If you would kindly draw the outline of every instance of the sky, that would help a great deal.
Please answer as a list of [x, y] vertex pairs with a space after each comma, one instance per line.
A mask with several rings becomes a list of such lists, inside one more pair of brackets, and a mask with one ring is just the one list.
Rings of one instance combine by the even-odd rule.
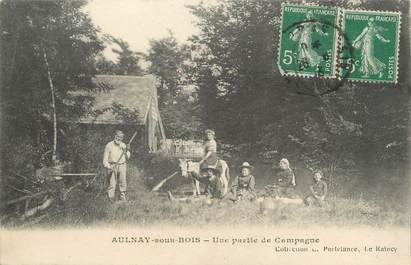
[[[140, 52], [147, 52], [149, 48], [149, 39], [158, 39], [169, 35], [168, 30], [172, 31], [177, 40], [181, 43], [185, 41], [191, 35], [198, 32], [194, 24], [195, 18], [185, 6], [198, 4], [201, 0], [92, 0], [85, 6], [84, 11], [88, 13], [95, 25], [99, 27], [103, 33], [108, 33], [129, 43], [132, 50]], [[110, 52], [110, 49], [106, 49], [105, 54], [109, 59], [115, 59], [114, 54]]]

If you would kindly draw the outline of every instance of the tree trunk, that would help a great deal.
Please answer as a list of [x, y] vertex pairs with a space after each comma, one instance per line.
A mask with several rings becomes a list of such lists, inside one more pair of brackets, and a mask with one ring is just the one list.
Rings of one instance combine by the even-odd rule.
[[57, 150], [57, 122], [56, 113], [55, 96], [55, 92], [48, 62], [47, 57], [45, 50], [43, 50], [43, 55], [47, 71], [48, 79], [51, 92], [52, 107], [53, 115], [53, 140], [52, 159], [52, 164], [54, 165], [56, 164], [57, 156], [56, 154]]

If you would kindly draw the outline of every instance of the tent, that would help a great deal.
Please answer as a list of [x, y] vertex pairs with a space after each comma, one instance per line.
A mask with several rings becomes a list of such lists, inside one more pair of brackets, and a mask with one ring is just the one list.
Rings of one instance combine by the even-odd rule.
[[[99, 75], [98, 75], [92, 80], [97, 86], [99, 92], [91, 92], [95, 99], [93, 107], [93, 115], [88, 115], [80, 119], [79, 122], [84, 124], [105, 125], [123, 125], [128, 122], [123, 120], [115, 116], [111, 108], [113, 104], [117, 104], [132, 111], [137, 111], [140, 125], [144, 126], [144, 130], [143, 140], [149, 152], [157, 152], [161, 144], [166, 138], [158, 106], [158, 102], [156, 84], [156, 80], [153, 75], [137, 76]], [[134, 124], [127, 124], [132, 126]]]

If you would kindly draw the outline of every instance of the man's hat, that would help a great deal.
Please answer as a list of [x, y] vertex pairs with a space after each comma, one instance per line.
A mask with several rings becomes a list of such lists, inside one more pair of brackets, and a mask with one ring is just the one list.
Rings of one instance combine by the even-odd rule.
[[115, 136], [124, 136], [124, 133], [120, 130], [116, 130], [115, 132]]
[[215, 131], [214, 131], [210, 129], [206, 129], [205, 132], [205, 134], [210, 133], [214, 136], [215, 136]]
[[205, 164], [207, 165], [203, 165], [205, 166], [201, 167], [200, 171], [203, 172], [204, 172], [210, 169], [213, 170], [216, 175], [220, 174], [220, 170], [216, 167], [211, 165]]
[[241, 166], [240, 165], [240, 169], [245, 168], [253, 169], [255, 167], [251, 166], [248, 162], [243, 162]]

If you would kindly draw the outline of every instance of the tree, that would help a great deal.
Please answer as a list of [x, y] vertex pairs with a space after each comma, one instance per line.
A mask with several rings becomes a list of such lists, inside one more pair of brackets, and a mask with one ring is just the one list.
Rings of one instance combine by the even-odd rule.
[[149, 52], [146, 58], [151, 64], [149, 68], [149, 72], [155, 75], [159, 81], [157, 87], [159, 94], [159, 107], [161, 112], [165, 127], [168, 136], [174, 138], [198, 138], [201, 128], [201, 123], [198, 115], [196, 98], [192, 93], [193, 91], [189, 74], [190, 70], [191, 52], [187, 45], [180, 45], [170, 31], [170, 36], [157, 40], [151, 40]]
[[115, 75], [117, 70], [117, 64], [114, 62], [106, 58], [103, 54], [99, 54], [97, 57], [96, 62], [96, 73], [99, 74], [111, 75]]
[[[280, 30], [280, 1], [252, 0], [225, 0], [209, 6], [202, 4], [190, 7], [191, 11], [197, 18], [200, 33], [191, 39], [194, 54], [192, 80], [198, 92], [202, 121], [205, 125], [215, 128], [219, 136], [224, 142], [246, 147], [245, 152], [264, 155], [273, 153], [299, 161], [304, 161], [309, 169], [325, 169], [330, 176], [344, 172], [360, 171], [364, 168], [392, 167], [395, 159], [402, 161], [394, 164], [404, 169], [404, 158], [408, 158], [405, 149], [407, 140], [405, 132], [408, 108], [406, 95], [408, 83], [401, 80], [399, 85], [376, 84], [354, 84], [344, 81], [282, 77], [276, 67], [278, 38]], [[385, 9], [408, 10], [408, 4], [404, 1], [366, 1], [355, 3], [351, 1], [339, 1], [338, 6], [350, 8], [355, 4], [368, 9]], [[400, 45], [408, 52], [409, 39], [400, 40]], [[404, 60], [400, 60], [404, 73], [409, 68]], [[335, 92], [328, 91], [330, 86], [339, 87]], [[403, 24], [408, 25], [407, 15], [403, 17]], [[401, 154], [397, 157], [394, 152], [387, 151], [396, 149]], [[391, 102], [391, 106], [381, 107], [385, 102]], [[369, 172], [361, 171], [367, 177], [371, 176]]]
[[112, 52], [116, 54], [118, 58], [117, 58], [116, 62], [111, 62], [113, 61], [106, 59], [102, 54], [98, 57], [96, 66], [98, 74], [104, 74], [127, 75], [141, 75], [145, 72], [142, 69], [139, 64], [140, 60], [143, 54], [131, 50], [128, 43], [120, 38], [116, 38], [108, 34], [104, 34], [103, 39], [108, 45], [113, 46]]
[[279, 4], [271, 1], [223, 1], [214, 6], [199, 5], [190, 7], [192, 12], [198, 19], [198, 25], [201, 30], [200, 34], [192, 38], [192, 43], [197, 55], [195, 62], [193, 78], [200, 97], [200, 102], [203, 110], [208, 110], [204, 121], [212, 122], [206, 126], [214, 127], [219, 131], [219, 135], [236, 143], [251, 143], [256, 141], [259, 137], [260, 128], [266, 123], [265, 116], [272, 116], [272, 109], [281, 105], [275, 103], [281, 98], [277, 95], [282, 92], [272, 89], [270, 82], [274, 80], [273, 74], [274, 69], [275, 31], [279, 13], [278, 8]]
[[[98, 38], [96, 29], [89, 18], [81, 9], [86, 1], [30, 1], [26, 2], [5, 0], [0, 3], [0, 13], [2, 28], [1, 66], [2, 76], [2, 128], [2, 145], [7, 145], [3, 152], [15, 152], [11, 140], [26, 139], [30, 145], [38, 152], [43, 153], [50, 149], [50, 138], [56, 143], [56, 121], [53, 134], [47, 125], [54, 120], [75, 119], [87, 112], [93, 101], [92, 97], [77, 95], [71, 92], [81, 89], [94, 89], [91, 79], [95, 71], [95, 56], [103, 50], [103, 43]], [[2, 159], [12, 160], [3, 153]]]
[[175, 97], [177, 97], [186, 83], [186, 64], [190, 57], [190, 53], [187, 46], [180, 45], [170, 31], [170, 36], [157, 40], [150, 40], [150, 48], [146, 57], [146, 58], [151, 64], [148, 69], [150, 73], [156, 75], [159, 80], [159, 85], [158, 87], [160, 99], [160, 106], [167, 104], [172, 104]]

